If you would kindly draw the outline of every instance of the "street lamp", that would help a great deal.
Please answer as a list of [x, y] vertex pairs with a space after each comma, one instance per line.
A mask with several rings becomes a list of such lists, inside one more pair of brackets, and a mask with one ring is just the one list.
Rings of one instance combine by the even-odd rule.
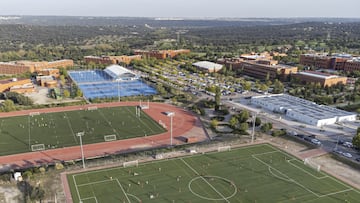
[[173, 112], [168, 112], [166, 113], [169, 118], [170, 116], [170, 146], [174, 145], [173, 144], [173, 116], [175, 116], [175, 113]]
[[83, 168], [85, 169], [84, 155], [82, 141], [82, 136], [84, 136], [84, 132], [78, 132], [77, 134], [76, 132], [76, 137], [77, 135], [80, 139], [80, 144], [81, 152], [82, 160]]

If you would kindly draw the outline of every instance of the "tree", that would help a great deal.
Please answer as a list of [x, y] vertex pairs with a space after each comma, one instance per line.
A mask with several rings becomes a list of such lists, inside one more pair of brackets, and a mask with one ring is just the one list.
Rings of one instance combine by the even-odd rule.
[[261, 128], [261, 131], [265, 133], [271, 130], [272, 128], [272, 124], [270, 123], [265, 123], [261, 126], [260, 130]]
[[234, 116], [230, 118], [232, 119], [229, 120], [229, 124], [231, 128], [235, 129], [237, 127], [239, 123], [238, 119]]
[[258, 117], [256, 117], [255, 122], [255, 126], [260, 126], [261, 124], [261, 119]]
[[249, 112], [246, 110], [242, 110], [238, 115], [238, 117], [239, 123], [243, 123], [247, 121], [249, 117]]
[[2, 111], [7, 112], [13, 111], [17, 109], [16, 108], [13, 101], [8, 99], [4, 101], [1, 108], [2, 108]]
[[220, 107], [221, 97], [220, 99], [221, 95], [220, 88], [218, 85], [215, 90], [215, 111], [218, 111]]
[[246, 81], [241, 85], [243, 85], [243, 89], [248, 91], [251, 90], [251, 82], [247, 81]]
[[284, 86], [277, 78], [274, 82], [274, 84], [273, 93], [277, 94], [285, 92], [284, 91]]
[[239, 129], [240, 131], [244, 132], [248, 130], [248, 123], [246, 122], [244, 122], [240, 124]]
[[70, 96], [70, 91], [66, 89], [63, 91], [63, 97], [65, 98], [69, 98]]
[[[360, 148], [360, 133], [356, 133], [358, 134], [354, 136], [352, 140], [352, 144], [357, 148]], [[359, 132], [359, 127], [358, 130]]]
[[210, 126], [212, 127], [210, 128], [216, 129], [216, 128], [218, 125], [218, 121], [216, 119], [212, 119], [214, 120], [211, 120]]

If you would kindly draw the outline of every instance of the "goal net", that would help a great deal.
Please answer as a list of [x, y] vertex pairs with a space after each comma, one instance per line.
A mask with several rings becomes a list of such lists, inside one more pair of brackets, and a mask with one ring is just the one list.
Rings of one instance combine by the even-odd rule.
[[99, 108], [96, 106], [90, 106], [92, 107], [88, 107], [87, 110], [97, 110]]
[[117, 140], [117, 138], [115, 134], [111, 135], [106, 135], [105, 134], [104, 139], [106, 142], [113, 141]]
[[311, 161], [310, 159], [306, 158], [305, 157], [304, 164], [308, 166], [309, 166], [318, 172], [322, 171], [321, 170], [321, 166]]
[[231, 146], [221, 146], [223, 147], [218, 147], [218, 152], [229, 151], [231, 150]]
[[124, 162], [123, 165], [124, 168], [129, 167], [137, 166], [136, 167], [138, 166], [138, 160], [135, 160], [133, 161]]
[[34, 144], [36, 145], [31, 145], [31, 150], [34, 151], [40, 151], [45, 150], [45, 145], [43, 144]]
[[30, 112], [29, 115], [30, 116], [40, 115], [40, 112]]

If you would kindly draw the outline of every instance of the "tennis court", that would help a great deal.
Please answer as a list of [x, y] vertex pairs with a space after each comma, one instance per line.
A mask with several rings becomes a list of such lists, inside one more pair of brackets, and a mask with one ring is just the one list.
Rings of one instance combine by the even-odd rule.
[[317, 202], [357, 202], [360, 198], [360, 191], [342, 182], [327, 174], [306, 165], [300, 160], [270, 145], [264, 144], [244, 147], [225, 151], [202, 154], [167, 160], [163, 160], [139, 164], [130, 164], [134, 166], [112, 168], [67, 175], [72, 195], [73, 202], [95, 203], [120, 202], [132, 203], [143, 202], [190, 202], [194, 203], [201, 202]]
[[89, 99], [100, 98], [111, 98], [129, 96], [143, 95], [147, 96], [148, 95], [152, 95], [157, 93], [155, 89], [138, 79], [131, 80], [125, 81], [114, 81], [108, 74], [101, 70], [95, 70], [93, 71], [69, 71], [69, 74], [72, 79], [79, 87], [82, 91], [85, 97]]

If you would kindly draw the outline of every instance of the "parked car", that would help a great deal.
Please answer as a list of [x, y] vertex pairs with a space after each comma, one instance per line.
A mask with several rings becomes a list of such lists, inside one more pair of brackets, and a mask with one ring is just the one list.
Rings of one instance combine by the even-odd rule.
[[358, 158], [354, 159], [359, 162], [360, 162], [360, 157]]
[[348, 158], [352, 158], [352, 155], [351, 154], [346, 152], [347, 153], [343, 153], [342, 155]]
[[321, 145], [321, 142], [320, 141], [316, 139], [312, 139], [311, 142], [316, 145]]
[[334, 150], [335, 153], [339, 154], [343, 154], [343, 152], [339, 150]]
[[342, 145], [346, 147], [351, 148], [353, 147], [353, 144], [350, 142], [344, 142]]
[[303, 138], [305, 139], [304, 140], [311, 142], [313, 138], [308, 136]]

